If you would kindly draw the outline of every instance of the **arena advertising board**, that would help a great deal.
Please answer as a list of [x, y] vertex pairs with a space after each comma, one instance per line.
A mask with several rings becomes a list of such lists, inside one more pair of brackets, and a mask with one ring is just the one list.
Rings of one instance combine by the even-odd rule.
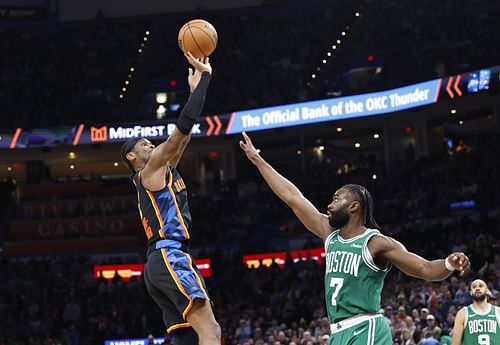
[[[128, 264], [106, 265], [95, 265], [93, 270], [94, 272], [94, 278], [98, 279], [102, 277], [105, 279], [111, 280], [118, 276], [122, 281], [127, 282], [133, 277], [141, 278], [144, 270], [144, 264], [141, 263], [137, 264]], [[210, 258], [201, 258], [199, 259], [195, 259], [194, 262], [201, 274], [205, 278], [210, 278], [212, 275], [212, 266]]]
[[[382, 115], [432, 104], [444, 99], [451, 100], [473, 93], [489, 90], [491, 80], [499, 77], [500, 65], [491, 68], [433, 80], [394, 89], [365, 94], [331, 98], [321, 100], [276, 106], [201, 117], [192, 130], [192, 137], [214, 137], [239, 133], [297, 126], [362, 117]], [[137, 123], [79, 124], [69, 127], [24, 129], [0, 130], [0, 148], [17, 148], [46, 147], [64, 145], [76, 145], [122, 142], [130, 138], [146, 137], [152, 140], [164, 140], [175, 130], [175, 119], [159, 121], [149, 121]]]
[[392, 90], [373, 93], [308, 102], [237, 112], [232, 114], [225, 134], [233, 134], [248, 131], [264, 130], [283, 127], [303, 125], [329, 121], [384, 114], [432, 104], [437, 102], [441, 85], [441, 79], [430, 81]]

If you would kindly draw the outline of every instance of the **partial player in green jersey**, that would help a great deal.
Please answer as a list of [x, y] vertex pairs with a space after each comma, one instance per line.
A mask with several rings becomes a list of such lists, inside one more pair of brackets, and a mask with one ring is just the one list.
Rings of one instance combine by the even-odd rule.
[[459, 270], [462, 275], [468, 271], [470, 266], [469, 259], [462, 253], [452, 253], [445, 259], [430, 261], [407, 251], [403, 245], [390, 237], [381, 234], [373, 217], [373, 201], [370, 193], [364, 187], [354, 184], [344, 185], [333, 194], [333, 200], [327, 207], [327, 214], [322, 213], [304, 197], [297, 187], [277, 172], [262, 158], [249, 137], [243, 132], [244, 141], [240, 141], [240, 146], [248, 158], [258, 169], [264, 179], [276, 195], [290, 207], [306, 228], [324, 240], [326, 257], [325, 292], [327, 311], [331, 327], [330, 345], [392, 345], [391, 333], [387, 323], [379, 312], [384, 279], [392, 264], [408, 275], [430, 281], [439, 281], [445, 279], [455, 270]]
[[471, 284], [470, 292], [473, 299], [473, 304], [463, 308], [457, 313], [454, 326], [452, 333], [452, 345], [500, 345], [500, 308], [488, 303], [488, 290], [487, 285], [482, 279], [476, 279]]

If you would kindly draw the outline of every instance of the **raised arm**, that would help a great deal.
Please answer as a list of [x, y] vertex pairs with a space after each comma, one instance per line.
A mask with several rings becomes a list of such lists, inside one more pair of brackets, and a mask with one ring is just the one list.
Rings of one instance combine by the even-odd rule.
[[328, 216], [319, 212], [310, 201], [306, 199], [295, 185], [281, 175], [269, 164], [261, 157], [255, 148], [251, 140], [246, 133], [243, 133], [244, 141], [240, 141], [240, 147], [245, 153], [248, 159], [256, 166], [266, 182], [277, 196], [289, 206], [298, 218], [304, 225], [309, 230], [324, 240], [333, 231], [328, 222]]
[[386, 266], [389, 262], [393, 264], [403, 272], [410, 276], [430, 281], [440, 281], [448, 277], [455, 270], [459, 270], [461, 275], [467, 273], [470, 268], [469, 258], [462, 253], [452, 253], [445, 259], [429, 261], [415, 254], [410, 252], [399, 242], [390, 237], [377, 235], [369, 241], [368, 246], [369, 251], [378, 267]]
[[165, 185], [165, 175], [168, 163], [176, 167], [190, 139], [190, 133], [192, 128], [202, 111], [207, 91], [211, 76], [212, 69], [208, 57], [203, 61], [196, 59], [190, 53], [184, 54], [194, 69], [189, 68], [188, 81], [190, 88], [191, 94], [187, 102], [180, 113], [175, 129], [166, 141], [154, 148], [148, 161], [141, 172], [141, 179], [144, 186], [150, 190], [157, 190], [162, 189]]
[[452, 340], [451, 345], [461, 345], [462, 340], [463, 336], [465, 319], [465, 308], [461, 308], [458, 312], [455, 319], [454, 326], [452, 332]]

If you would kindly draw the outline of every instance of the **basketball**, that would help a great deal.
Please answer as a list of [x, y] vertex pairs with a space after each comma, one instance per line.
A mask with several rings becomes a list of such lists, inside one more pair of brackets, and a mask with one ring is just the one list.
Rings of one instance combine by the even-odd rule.
[[201, 19], [195, 19], [189, 21], [182, 26], [178, 34], [178, 44], [183, 53], [190, 52], [195, 58], [203, 58], [211, 55], [217, 46], [218, 36], [216, 31], [213, 25], [206, 21]]

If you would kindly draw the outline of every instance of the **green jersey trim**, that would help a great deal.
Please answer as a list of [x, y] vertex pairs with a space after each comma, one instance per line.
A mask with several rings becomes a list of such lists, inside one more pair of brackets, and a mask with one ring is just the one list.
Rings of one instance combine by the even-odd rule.
[[328, 235], [324, 242], [324, 246], [325, 252], [326, 254], [327, 248], [332, 237], [340, 231], [338, 230], [334, 230], [333, 232]]
[[475, 309], [473, 304], [471, 304], [470, 307], [473, 312], [478, 315], [483, 316], [488, 315], [490, 313], [493, 306], [494, 305], [488, 304], [489, 308], [486, 312], [479, 312], [479, 311]]
[[370, 252], [368, 246], [368, 242], [372, 237], [377, 235], [382, 236], [378, 230], [373, 230], [373, 232], [369, 234], [368, 235], [363, 244], [362, 255], [363, 260], [366, 265], [372, 270], [376, 272], [386, 272], [390, 270], [391, 266], [389, 263], [385, 269], [381, 269], [376, 265]]
[[369, 229], [367, 228], [363, 233], [352, 238], [348, 239], [343, 239], [340, 234], [340, 231], [338, 236], [339, 242], [344, 243], [350, 243], [355, 241], [364, 236], [369, 232], [373, 230], [374, 229]]

